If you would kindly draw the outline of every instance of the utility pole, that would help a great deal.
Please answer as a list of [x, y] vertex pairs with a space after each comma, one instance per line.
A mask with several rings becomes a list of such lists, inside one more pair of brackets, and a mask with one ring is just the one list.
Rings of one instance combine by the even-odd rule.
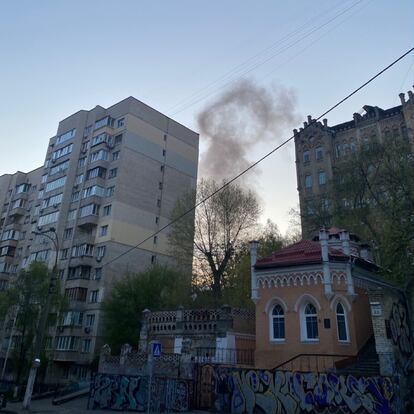
[[[35, 357], [32, 363], [26, 388], [23, 404], [23, 408], [28, 410], [30, 407], [31, 399], [38, 369], [41, 363], [40, 356], [43, 345], [43, 340], [47, 326], [47, 321], [51, 303], [52, 296], [56, 294], [57, 282], [57, 265], [59, 249], [59, 240], [55, 228], [51, 227], [49, 230], [42, 232], [32, 232], [33, 234], [43, 236], [49, 239], [53, 243], [55, 250], [55, 259], [53, 268], [50, 277], [49, 286], [46, 303], [42, 309], [39, 321], [34, 350]], [[47, 233], [53, 233], [54, 237], [51, 236]]]

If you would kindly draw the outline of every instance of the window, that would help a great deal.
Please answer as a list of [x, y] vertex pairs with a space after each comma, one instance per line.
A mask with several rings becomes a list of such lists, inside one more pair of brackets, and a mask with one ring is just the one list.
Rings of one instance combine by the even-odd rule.
[[161, 182], [159, 182], [159, 189], [162, 190], [163, 188], [163, 183]]
[[92, 244], [88, 244], [84, 243], [85, 244], [77, 245], [72, 247], [72, 252], [71, 257], [91, 256], [93, 255], [93, 250], [94, 246]]
[[338, 340], [341, 341], [348, 341], [348, 332], [346, 320], [346, 316], [344, 308], [342, 304], [338, 303], [336, 307], [336, 318], [337, 322]]
[[312, 176], [310, 175], [306, 175], [305, 178], [305, 188], [311, 188], [312, 186]]
[[88, 327], [92, 327], [94, 326], [95, 318], [95, 314], [87, 314], [86, 317], [86, 325], [84, 326]]
[[56, 207], [61, 204], [63, 197], [63, 193], [60, 193], [53, 196], [47, 198], [42, 201], [42, 209], [44, 209], [50, 206], [52, 206]]
[[96, 303], [98, 302], [99, 294], [99, 290], [94, 290], [90, 292], [89, 301], [89, 303]]
[[305, 163], [309, 163], [310, 161], [310, 152], [309, 150], [305, 150], [303, 153], [303, 162]]
[[60, 252], [60, 259], [63, 260], [68, 258], [69, 249], [67, 247], [66, 249], [62, 249]]
[[117, 151], [113, 153], [112, 156], [112, 160], [114, 161], [119, 159], [120, 155], [120, 151]]
[[58, 145], [68, 140], [73, 138], [74, 137], [76, 133], [76, 129], [73, 129], [65, 133], [58, 136], [56, 140], [56, 145]]
[[96, 130], [102, 127], [109, 125], [109, 126], [113, 126], [114, 122], [114, 119], [108, 116], [105, 117], [96, 121], [94, 126], [94, 130]]
[[272, 339], [275, 340], [284, 340], [285, 338], [285, 320], [284, 311], [281, 305], [277, 304], [273, 307], [271, 319], [272, 327]]
[[156, 257], [157, 256], [153, 255], [151, 257], [151, 264], [155, 264], [156, 262]]
[[164, 134], [164, 141], [167, 141], [167, 136], [168, 135]]
[[64, 186], [66, 181], [66, 176], [65, 176], [53, 181], [52, 181], [48, 183], [47, 184], [45, 188], [45, 192], [48, 192]]
[[320, 171], [318, 175], [318, 179], [319, 185], [325, 185], [326, 183], [326, 175], [324, 171]]
[[89, 280], [91, 275], [91, 267], [82, 265], [81, 266], [71, 267], [68, 268], [68, 280], [72, 279], [82, 279]]
[[166, 151], [164, 148], [162, 153], [165, 158], [166, 155]]
[[73, 233], [73, 228], [66, 228], [64, 231], [63, 235], [63, 239], [66, 240], [71, 238]]
[[92, 138], [91, 145], [91, 147], [102, 143], [106, 143], [111, 144], [112, 142], [112, 137], [109, 135], [105, 133], [102, 133]]
[[118, 134], [120, 135], [116, 135], [114, 140], [114, 144], [117, 145], [121, 143], [122, 141], [123, 134]]
[[91, 154], [90, 159], [90, 163], [97, 162], [95, 161], [102, 160], [107, 160], [108, 158], [108, 151], [104, 150], [100, 150]]
[[71, 202], [75, 202], [79, 200], [80, 196], [80, 191], [76, 191], [72, 193], [71, 198]]
[[107, 246], [100, 246], [98, 247], [97, 248], [97, 252], [96, 256], [97, 258], [101, 258], [105, 255], [106, 247]]
[[106, 174], [106, 169], [101, 167], [97, 167], [93, 169], [87, 171], [87, 173], [86, 180], [91, 179], [99, 177], [101, 178], [105, 178]]
[[316, 160], [323, 160], [324, 156], [324, 151], [323, 147], [320, 146], [315, 149], [315, 156]]
[[161, 200], [159, 199], [157, 199], [157, 207], [161, 207]]
[[82, 340], [81, 351], [83, 353], [89, 353], [90, 351], [91, 343], [91, 339], [84, 339]]
[[5, 230], [3, 234], [1, 239], [2, 241], [7, 240], [19, 240], [20, 236], [20, 234], [18, 230], [11, 229], [9, 230]]
[[72, 336], [57, 336], [55, 339], [55, 348], [56, 350], [65, 351], [73, 351], [78, 350], [79, 338], [80, 337]]
[[163, 172], [164, 172], [165, 166], [163, 165], [160, 166], [160, 171]]
[[67, 220], [73, 220], [77, 217], [76, 216], [77, 211], [75, 210], [70, 210], [68, 211]]
[[88, 187], [83, 190], [83, 198], [86, 198], [92, 196], [104, 197], [106, 192], [105, 188], [100, 186], [95, 185], [95, 186]]
[[121, 118], [117, 120], [117, 128], [123, 127], [125, 123], [125, 118]]
[[39, 218], [38, 222], [38, 226], [42, 226], [48, 224], [53, 223], [57, 221], [59, 217], [59, 211], [57, 211], [55, 212], [41, 216]]
[[115, 188], [115, 186], [110, 186], [112, 187], [108, 187], [106, 190], [106, 197], [110, 197], [113, 196]]
[[79, 211], [79, 217], [85, 217], [91, 215], [98, 215], [99, 213], [100, 206], [96, 204], [92, 203], [82, 207]]
[[47, 174], [43, 175], [42, 174], [41, 182], [42, 184], [46, 183], [48, 176]]
[[82, 173], [83, 174], [78, 174], [75, 178], [74, 184], [77, 185], [81, 184], [83, 180], [84, 174]]
[[78, 163], [78, 167], [81, 168], [85, 166], [87, 158], [85, 157], [81, 157], [83, 158], [79, 158]]
[[50, 159], [46, 159], [44, 164], [44, 168], [48, 168], [50, 164]]
[[82, 143], [81, 150], [82, 153], [86, 153], [88, 149], [89, 145], [89, 141], [86, 141]]
[[49, 175], [53, 175], [57, 173], [65, 171], [68, 168], [69, 164], [69, 160], [67, 160], [63, 162], [54, 166], [50, 169]]
[[312, 303], [307, 303], [303, 308], [301, 316], [301, 326], [302, 340], [307, 340], [314, 341], [319, 339], [318, 334], [318, 327], [317, 312], [315, 307]]
[[71, 153], [73, 148], [73, 144], [70, 144], [57, 150], [52, 153], [52, 158], [53, 162], [55, 160]]
[[102, 268], [95, 268], [95, 271], [94, 280], [100, 280], [102, 277]]
[[158, 224], [159, 222], [159, 218], [157, 215], [155, 218], [155, 223]]
[[16, 199], [18, 200], [15, 200], [11, 207], [11, 209], [20, 208], [24, 208], [25, 204], [25, 200], [21, 199]]
[[100, 236], [102, 237], [107, 235], [108, 231], [108, 225], [104, 225], [106, 226], [101, 226], [100, 231]]
[[84, 136], [86, 136], [90, 134], [92, 130], [92, 125], [90, 125], [84, 128]]
[[110, 169], [109, 172], [108, 178], [115, 178], [117, 175], [117, 168], [112, 168], [114, 169]]
[[157, 244], [157, 236], [154, 236], [153, 239], [153, 243], [156, 244]]
[[30, 186], [30, 184], [26, 183], [22, 183], [24, 184], [17, 185], [16, 188], [16, 194], [25, 193], [29, 192]]
[[108, 206], [104, 206], [103, 211], [103, 216], [109, 216], [111, 215], [112, 205], [106, 205]]

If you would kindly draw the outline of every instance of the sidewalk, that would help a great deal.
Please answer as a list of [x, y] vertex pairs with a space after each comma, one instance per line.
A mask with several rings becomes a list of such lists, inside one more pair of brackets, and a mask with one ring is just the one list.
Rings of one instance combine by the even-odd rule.
[[[23, 410], [21, 402], [15, 403], [8, 403], [5, 409], [0, 411], [1, 414], [8, 414], [6, 413], [15, 414], [25, 414], [29, 413], [38, 414], [52, 414], [56, 413], [63, 414], [102, 414], [117, 413], [121, 411], [101, 410], [87, 410], [87, 397], [82, 397], [61, 405], [52, 405], [52, 399], [45, 399], [32, 401], [30, 411]], [[206, 411], [192, 411], [185, 414], [203, 414], [209, 413]]]

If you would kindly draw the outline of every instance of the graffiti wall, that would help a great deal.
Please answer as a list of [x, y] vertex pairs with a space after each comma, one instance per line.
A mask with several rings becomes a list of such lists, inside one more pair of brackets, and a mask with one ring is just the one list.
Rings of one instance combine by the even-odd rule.
[[[114, 375], [106, 374], [96, 374], [92, 381], [88, 404], [88, 409], [102, 409], [122, 411], [128, 411], [147, 412], [148, 394], [148, 377], [144, 376]], [[192, 382], [179, 379], [154, 377], [151, 382], [151, 387], [150, 412], [180, 412], [189, 410], [192, 387]]]
[[398, 412], [398, 385], [386, 377], [365, 377], [357, 378], [351, 375], [340, 375], [332, 374], [288, 372], [278, 371], [274, 372], [254, 370], [230, 370], [226, 368], [216, 368], [214, 372], [215, 386], [215, 409], [220, 412], [243, 413], [271, 413], [278, 414], [321, 413], [377, 413], [385, 414]]

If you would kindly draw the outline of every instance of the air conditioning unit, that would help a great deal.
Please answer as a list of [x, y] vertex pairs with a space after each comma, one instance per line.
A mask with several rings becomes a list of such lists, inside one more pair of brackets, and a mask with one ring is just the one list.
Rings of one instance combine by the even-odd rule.
[[101, 262], [102, 258], [103, 257], [97, 257], [96, 260], [97, 262]]
[[91, 328], [89, 327], [85, 327], [84, 330], [85, 334], [90, 334], [91, 330]]
[[72, 188], [77, 189], [78, 188], [78, 184], [76, 184], [72, 186], [74, 187]]
[[53, 206], [54, 208], [58, 208], [59, 204], [54, 204]]
[[51, 162], [52, 163], [56, 163], [56, 159], [52, 159]]
[[59, 326], [58, 328], [58, 332], [61, 333], [65, 332], [64, 331], [64, 326]]

